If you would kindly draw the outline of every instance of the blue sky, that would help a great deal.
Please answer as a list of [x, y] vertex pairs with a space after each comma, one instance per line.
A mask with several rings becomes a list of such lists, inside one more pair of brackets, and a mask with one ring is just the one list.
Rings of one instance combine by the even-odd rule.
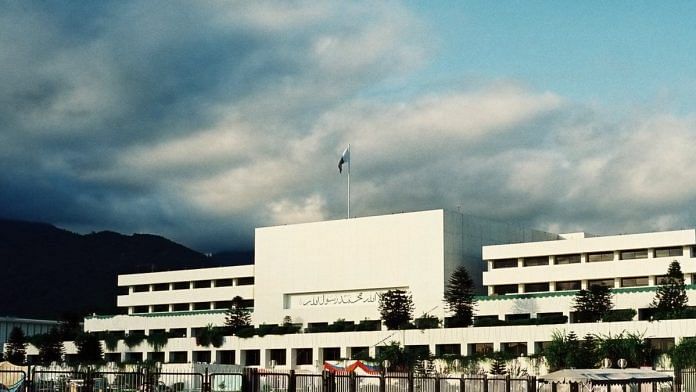
[[690, 168], [696, 166], [696, 5], [692, 2], [587, 2], [553, 1], [513, 2], [266, 2], [108, 1], [88, 3], [58, 2], [8, 2], [0, 4], [0, 175], [0, 217], [49, 222], [79, 232], [106, 230], [160, 234], [202, 251], [252, 248], [255, 227], [341, 218], [345, 216], [346, 176], [337, 174], [338, 157], [348, 143], [352, 145], [352, 212], [355, 216], [443, 208], [556, 232], [621, 233], [694, 227], [696, 220], [696, 183]]
[[412, 82], [420, 88], [453, 83], [479, 83], [487, 80], [512, 79], [538, 90], [551, 90], [571, 99], [584, 102], [618, 106], [669, 105], [673, 110], [689, 111], [695, 98], [696, 32], [693, 22], [696, 12], [696, 4], [692, 2], [627, 2], [526, 1], [514, 2], [467, 1], [459, 2], [409, 2], [408, 6], [424, 19], [428, 36], [436, 44], [437, 52], [428, 65], [414, 75]]

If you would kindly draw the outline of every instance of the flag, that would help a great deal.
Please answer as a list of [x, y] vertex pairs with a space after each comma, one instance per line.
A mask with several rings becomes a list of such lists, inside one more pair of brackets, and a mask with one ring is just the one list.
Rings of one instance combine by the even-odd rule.
[[338, 164], [339, 173], [342, 173], [342, 168], [343, 164], [347, 163], [350, 164], [350, 146], [348, 146], [343, 152]]

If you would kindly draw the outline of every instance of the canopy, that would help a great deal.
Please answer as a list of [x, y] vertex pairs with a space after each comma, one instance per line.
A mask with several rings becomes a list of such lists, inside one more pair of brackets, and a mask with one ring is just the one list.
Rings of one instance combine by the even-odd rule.
[[538, 381], [549, 383], [571, 383], [592, 384], [596, 385], [601, 384], [626, 384], [656, 382], [668, 382], [673, 380], [671, 375], [650, 370], [638, 369], [564, 369], [539, 377]]
[[353, 361], [325, 361], [323, 369], [332, 373], [352, 373], [354, 372], [364, 374], [374, 375], [379, 374], [379, 367], [375, 364], [369, 363], [365, 363], [359, 360]]

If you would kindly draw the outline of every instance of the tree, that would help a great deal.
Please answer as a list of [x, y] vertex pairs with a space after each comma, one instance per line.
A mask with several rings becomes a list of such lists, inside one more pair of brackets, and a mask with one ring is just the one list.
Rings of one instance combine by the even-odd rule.
[[21, 365], [25, 363], [26, 355], [27, 340], [25, 335], [22, 329], [18, 327], [14, 327], [11, 331], [8, 339], [6, 349], [5, 356], [8, 361], [16, 365]]
[[388, 369], [384, 370], [406, 372], [413, 368], [416, 360], [412, 354], [397, 342], [391, 341], [388, 345], [382, 346], [378, 351], [376, 361], [383, 365], [385, 360], [389, 362]]
[[239, 330], [250, 326], [250, 310], [245, 305], [243, 298], [239, 296], [236, 296], [232, 299], [230, 308], [226, 312], [225, 325], [230, 332], [235, 336]]
[[384, 321], [387, 328], [391, 330], [406, 326], [412, 318], [413, 309], [414, 307], [411, 295], [404, 291], [405, 290], [396, 289], [392, 290], [389, 290], [379, 295], [379, 309], [381, 316]]
[[75, 344], [77, 348], [77, 352], [76, 357], [78, 362], [82, 364], [92, 364], [102, 362], [103, 350], [101, 344], [101, 342], [96, 334], [90, 333], [81, 333], [75, 337]]
[[450, 324], [453, 327], [466, 327], [472, 324], [473, 314], [476, 301], [474, 297], [474, 284], [468, 272], [464, 266], [458, 266], [451, 275], [445, 288], [444, 299], [448, 310], [453, 313]]
[[61, 362], [64, 350], [63, 343], [60, 332], [57, 328], [53, 327], [49, 332], [35, 337], [35, 345], [37, 346], [39, 353], [39, 363], [43, 365], [49, 365], [53, 362]]
[[685, 288], [684, 276], [681, 270], [679, 262], [675, 260], [670, 265], [668, 269], [666, 282], [657, 288], [656, 295], [651, 304], [651, 308], [655, 309], [657, 319], [670, 319], [679, 318], [687, 308], [688, 298]]
[[491, 374], [498, 375], [503, 375], [507, 374], [506, 363], [505, 359], [500, 355], [494, 355], [492, 359], [490, 371]]
[[574, 301], [575, 302], [574, 309], [577, 313], [578, 322], [595, 322], [601, 320], [604, 316], [610, 312], [613, 307], [612, 294], [608, 287], [600, 285], [592, 285], [589, 290], [580, 290], [576, 295]]

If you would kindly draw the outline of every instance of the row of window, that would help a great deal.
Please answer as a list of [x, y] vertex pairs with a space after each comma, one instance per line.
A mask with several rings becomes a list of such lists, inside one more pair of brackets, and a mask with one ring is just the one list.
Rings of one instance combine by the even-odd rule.
[[209, 280], [185, 281], [168, 283], [144, 284], [131, 286], [133, 292], [163, 291], [176, 290], [196, 289], [216, 287], [244, 286], [246, 285], [254, 285], [254, 276], [249, 277], [229, 278], [225, 279]]
[[[636, 249], [619, 251], [619, 260], [631, 260], [648, 258], [648, 248], [644, 249]], [[661, 248], [653, 249], [653, 257], [657, 258], [666, 257], [676, 257], [683, 256], [683, 247], [669, 247], [667, 248]], [[550, 265], [550, 256], [538, 256], [536, 257], [526, 257], [521, 260], [524, 267]], [[581, 254], [567, 254], [565, 255], [558, 255], [554, 256], [554, 264], [557, 265], [581, 263]], [[614, 252], [596, 252], [587, 254], [587, 262], [596, 262], [613, 261], [615, 257]], [[518, 259], [514, 258], [508, 259], [500, 259], [492, 261], [492, 269], [509, 268], [514, 268], [519, 266]], [[696, 247], [693, 247], [691, 257], [696, 257]]]
[[[189, 303], [167, 304], [143, 305], [132, 307], [132, 313], [152, 313], [169, 312], [197, 310], [228, 309], [232, 306], [232, 301], [217, 301], [213, 302], [201, 302]], [[254, 308], [254, 299], [244, 299], [242, 305], [247, 308]]]
[[[619, 279], [619, 287], [640, 287], [649, 285], [649, 276], [642, 276], [640, 277], [628, 277]], [[550, 292], [550, 282], [540, 282], [538, 283], [529, 283], [523, 285], [524, 293]], [[497, 285], [493, 286], [493, 295], [515, 294], [519, 293], [519, 285], [515, 284], [507, 284], [505, 285]], [[555, 282], [555, 291], [576, 290], [581, 290], [581, 280], [574, 280], [572, 281], [563, 281]], [[588, 280], [587, 287], [598, 286], [603, 286], [611, 288], [615, 288], [615, 278], [606, 279]], [[667, 276], [655, 276], [655, 285], [662, 285], [667, 283]], [[696, 279], [695, 274], [692, 279]]]
[[[104, 359], [108, 362], [114, 362], [118, 363], [124, 360], [129, 363], [135, 363], [142, 362], [146, 359], [151, 362], [170, 363], [189, 363], [188, 351], [171, 351], [167, 353], [159, 351], [160, 352], [127, 352], [122, 359], [121, 353], [104, 353]], [[528, 342], [501, 342], [499, 351], [516, 356], [529, 355]], [[248, 366], [260, 366], [261, 350], [255, 349], [249, 349], [240, 351], [240, 364]], [[656, 352], [661, 353], [668, 352], [675, 344], [674, 338], [648, 338], [649, 346]], [[452, 356], [459, 356], [463, 354], [461, 344], [437, 344], [435, 348], [437, 357]], [[466, 345], [468, 355], [479, 354], [488, 354], [494, 352], [494, 345], [491, 341], [482, 343], [470, 343]], [[269, 366], [287, 366], [287, 349], [270, 349], [269, 354]], [[295, 349], [295, 365], [314, 365], [313, 351], [311, 348]], [[216, 350], [214, 362], [220, 364], [234, 364], [238, 363], [235, 350]], [[213, 352], [206, 350], [192, 352], [190, 361], [196, 363], [213, 363]], [[369, 347], [363, 347], [348, 347], [350, 359], [369, 359]], [[337, 347], [321, 348], [324, 360], [340, 360], [340, 348]], [[411, 353], [420, 354], [429, 352], [429, 345], [406, 345], [405, 350]], [[549, 345], [551, 341], [534, 341], [534, 349], [535, 353], [542, 353]], [[38, 363], [38, 355], [28, 355], [29, 364]], [[66, 354], [66, 360], [77, 359], [76, 354]], [[376, 351], [376, 356], [381, 355], [382, 346], [377, 346]]]

